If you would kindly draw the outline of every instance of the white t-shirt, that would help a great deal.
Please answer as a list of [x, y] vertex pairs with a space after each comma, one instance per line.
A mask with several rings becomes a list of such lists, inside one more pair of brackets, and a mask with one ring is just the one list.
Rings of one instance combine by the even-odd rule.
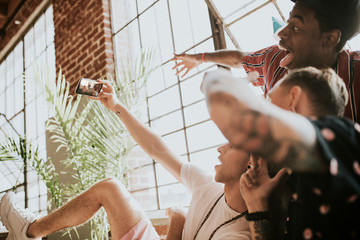
[[[207, 174], [197, 167], [193, 165], [184, 163], [182, 166], [181, 171], [181, 181], [192, 193], [192, 198], [184, 226], [182, 238], [184, 240], [192, 240], [196, 232], [211, 208], [224, 191], [224, 185], [214, 181], [212, 176]], [[224, 195], [215, 206], [211, 214], [200, 230], [196, 238], [198, 240], [207, 240], [215, 229], [220, 225], [225, 222], [240, 214], [231, 208], [226, 203]], [[250, 240], [250, 232], [249, 225], [245, 218], [243, 217], [227, 224], [218, 229], [212, 239], [213, 240], [219, 239], [234, 240]]]

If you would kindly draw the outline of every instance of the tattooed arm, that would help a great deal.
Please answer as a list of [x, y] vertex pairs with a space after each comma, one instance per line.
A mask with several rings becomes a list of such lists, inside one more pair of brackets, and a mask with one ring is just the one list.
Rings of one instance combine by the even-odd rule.
[[269, 220], [260, 220], [258, 221], [251, 221], [249, 225], [250, 225], [251, 235], [251, 239], [254, 240], [275, 240], [273, 237], [271, 225]]
[[282, 109], [274, 105], [255, 95], [245, 82], [233, 78], [229, 72], [225, 71], [215, 71], [205, 75], [202, 85], [202, 90], [206, 95], [210, 116], [230, 143], [234, 147], [243, 149], [265, 158], [270, 161], [302, 171], [315, 170], [322, 169], [322, 164], [318, 157], [316, 147], [316, 137], [315, 130], [309, 120], [302, 116]]

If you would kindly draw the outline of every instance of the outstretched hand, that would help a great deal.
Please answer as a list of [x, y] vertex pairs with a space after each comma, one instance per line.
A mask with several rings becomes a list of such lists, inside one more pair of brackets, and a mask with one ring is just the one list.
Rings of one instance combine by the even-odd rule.
[[115, 106], [118, 104], [120, 104], [120, 102], [115, 93], [114, 89], [110, 83], [109, 81], [101, 80], [96, 80], [100, 83], [104, 84], [102, 88], [102, 91], [96, 96], [98, 97], [93, 97], [89, 96], [90, 99], [96, 100], [100, 100], [102, 104], [110, 110], [113, 111], [115, 111]]
[[271, 193], [285, 175], [287, 175], [287, 172], [285, 168], [281, 169], [273, 178], [270, 178], [268, 173], [267, 166], [267, 162], [261, 158], [255, 159], [255, 157], [252, 157], [251, 162], [251, 167], [241, 176], [240, 181], [240, 190], [248, 208], [249, 212], [268, 211], [268, 199]]
[[176, 75], [178, 75], [183, 71], [186, 69], [185, 73], [180, 77], [184, 77], [189, 71], [198, 66], [202, 63], [202, 59], [197, 56], [197, 55], [188, 54], [182, 53], [184, 54], [174, 54], [174, 58], [170, 59], [173, 61], [178, 60], [176, 61], [180, 61], [171, 69], [177, 69], [175, 68], [181, 67], [181, 69], [176, 72]]

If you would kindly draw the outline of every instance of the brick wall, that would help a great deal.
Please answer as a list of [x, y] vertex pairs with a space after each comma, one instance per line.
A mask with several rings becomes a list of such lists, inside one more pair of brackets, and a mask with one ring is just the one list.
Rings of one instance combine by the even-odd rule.
[[56, 68], [58, 73], [60, 69], [70, 83], [73, 92], [80, 77], [85, 77], [95, 79], [105, 76], [108, 74], [114, 75], [114, 61], [113, 46], [111, 36], [111, 28], [110, 7], [109, 0], [53, 0], [53, 9], [55, 33]]

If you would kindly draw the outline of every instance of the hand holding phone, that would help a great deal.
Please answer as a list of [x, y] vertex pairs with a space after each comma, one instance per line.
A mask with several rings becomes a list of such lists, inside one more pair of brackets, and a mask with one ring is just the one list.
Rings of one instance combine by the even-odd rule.
[[76, 94], [79, 94], [92, 96], [96, 97], [101, 90], [103, 84], [91, 79], [86, 78], [82, 78], [79, 82], [79, 83], [76, 90]]

